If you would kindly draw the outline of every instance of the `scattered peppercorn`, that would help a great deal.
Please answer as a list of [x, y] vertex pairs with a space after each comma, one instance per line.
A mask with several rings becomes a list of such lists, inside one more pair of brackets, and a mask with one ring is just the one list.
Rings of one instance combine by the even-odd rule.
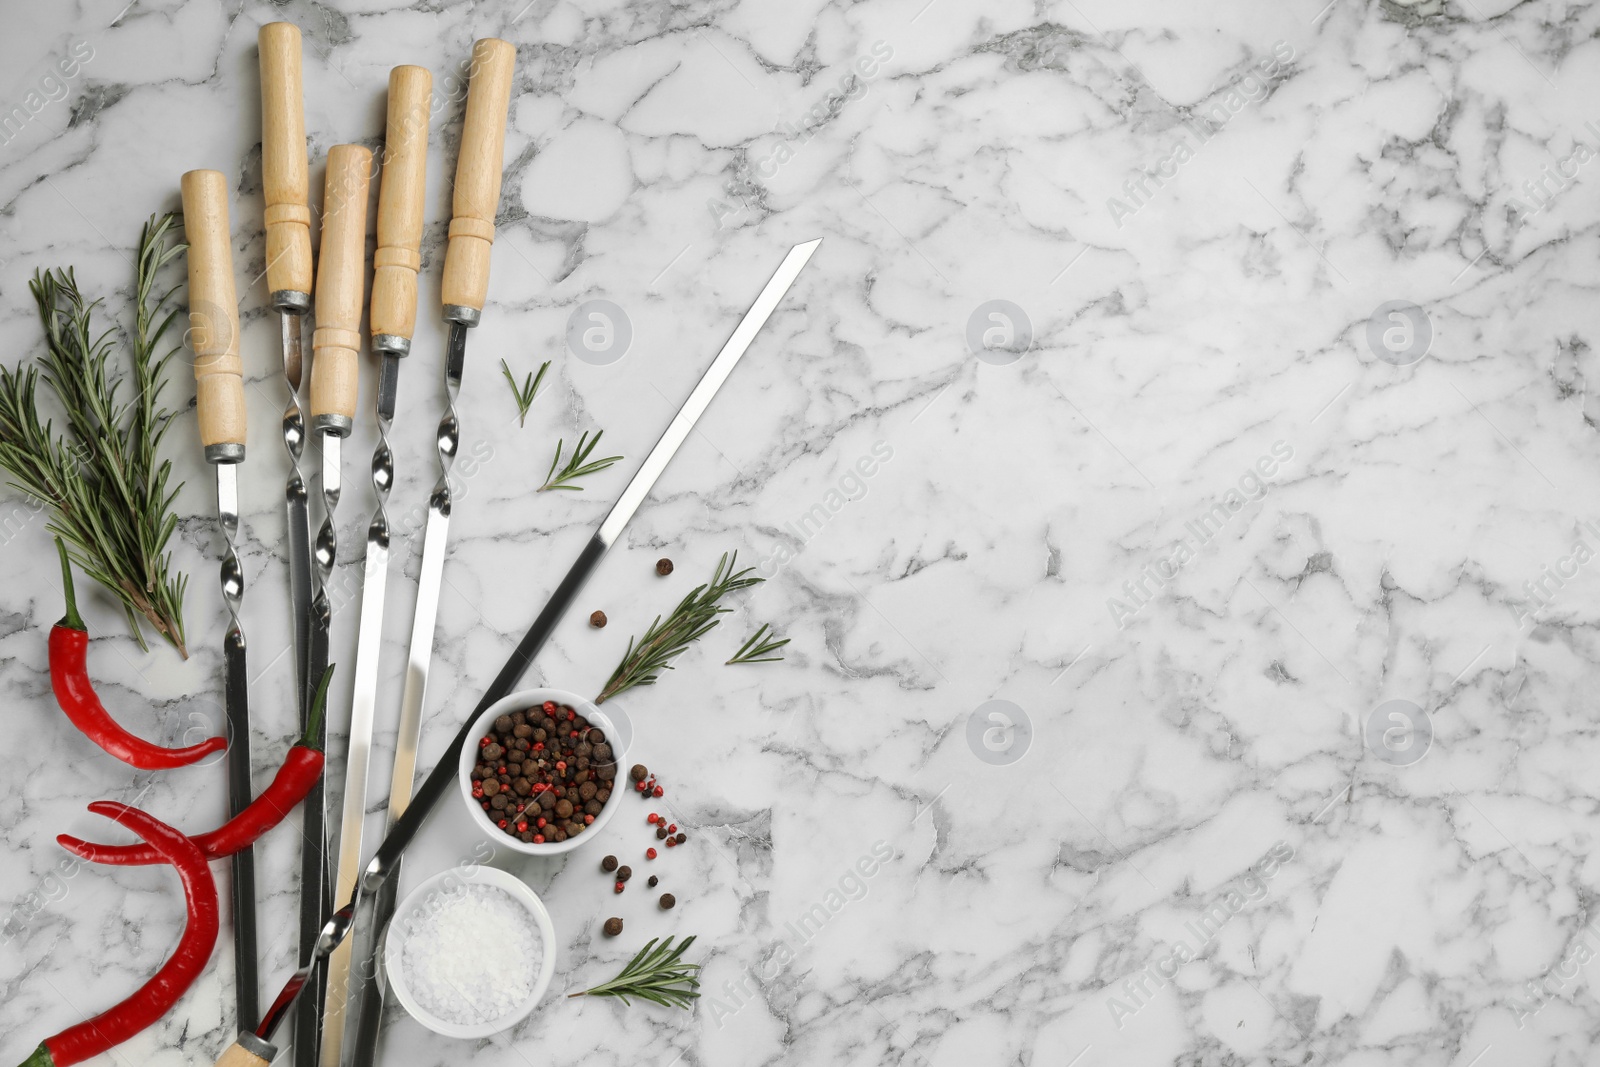
[[649, 860], [654, 860], [657, 856], [657, 850], [652, 847], [646, 850], [646, 858]]
[[670, 893], [665, 893], [660, 896], [659, 905], [662, 910], [671, 910], [675, 905], [676, 901], [674, 895]]
[[625, 886], [623, 882], [619, 881], [614, 884], [614, 893], [621, 894], [624, 890]]
[[623, 920], [619, 917], [613, 917], [606, 920], [603, 927], [604, 934], [608, 937], [614, 937], [619, 935], [623, 929]]
[[665, 840], [668, 836], [668, 830], [664, 827], [658, 826], [655, 832], [656, 838], [659, 840]]
[[657, 886], [659, 882], [659, 878], [652, 874], [647, 881], [647, 887], [653, 888]]
[[686, 840], [686, 833], [680, 831], [673, 839], [676, 844], [683, 844]]
[[657, 561], [655, 567], [656, 573], [660, 576], [665, 576], [669, 575], [673, 572], [674, 566], [670, 559], [663, 557]]
[[615, 871], [618, 866], [618, 859], [613, 855], [606, 855], [601, 862], [601, 869], [605, 872], [609, 873]]
[[631, 879], [633, 872], [628, 865], [619, 866], [616, 872], [616, 878], [619, 883], [624, 883]]
[[647, 778], [649, 773], [647, 767], [642, 764], [634, 764], [630, 771], [630, 776], [633, 781], [638, 782], [642, 782]]
[[607, 622], [607, 617], [603, 611], [597, 610], [590, 615], [590, 625], [595, 628], [603, 628]]

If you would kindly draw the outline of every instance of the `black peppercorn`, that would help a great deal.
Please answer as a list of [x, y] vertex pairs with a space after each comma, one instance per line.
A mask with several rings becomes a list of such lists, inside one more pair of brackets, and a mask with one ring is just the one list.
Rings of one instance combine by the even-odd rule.
[[684, 832], [679, 832], [674, 838], [676, 844], [682, 845], [686, 840], [686, 835]]
[[668, 835], [666, 828], [662, 826], [658, 826], [655, 832], [657, 840], [664, 840]]
[[651, 875], [647, 882], [647, 887], [653, 888], [657, 886], [659, 882], [659, 878], [655, 875]]
[[618, 864], [618, 860], [616, 856], [612, 855], [606, 855], [601, 862], [601, 869], [605, 872], [609, 873], [617, 870]]
[[675, 905], [676, 901], [674, 895], [670, 893], [665, 893], [660, 896], [659, 905], [662, 910], [671, 910]]
[[614, 937], [619, 935], [623, 929], [623, 920], [619, 917], [613, 917], [606, 920], [603, 927], [604, 934], [608, 937]]
[[617, 868], [616, 873], [617, 880], [621, 882], [627, 882], [631, 877], [633, 873], [630, 866], [624, 865]]

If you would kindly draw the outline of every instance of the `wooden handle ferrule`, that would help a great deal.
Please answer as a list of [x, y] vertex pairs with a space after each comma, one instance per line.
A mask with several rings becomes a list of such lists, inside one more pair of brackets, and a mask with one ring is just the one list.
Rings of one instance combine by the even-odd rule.
[[240, 331], [230, 243], [227, 180], [221, 172], [195, 169], [182, 175], [181, 186], [187, 256], [190, 326], [188, 337], [193, 353], [200, 437], [210, 459], [217, 446], [235, 446], [241, 459], [246, 439], [246, 420], [239, 341]]
[[267, 1067], [277, 1052], [273, 1046], [248, 1032], [242, 1032], [235, 1044], [229, 1046], [216, 1062], [215, 1067]]
[[420, 250], [424, 219], [426, 160], [432, 93], [431, 73], [423, 67], [406, 65], [392, 69], [389, 82], [386, 133], [377, 214], [370, 324], [374, 345], [404, 354], [415, 329], [417, 302], [417, 277], [421, 264]]
[[516, 54], [514, 46], [504, 40], [482, 39], [474, 44], [466, 110], [456, 173], [453, 208], [443, 275], [443, 304], [481, 312], [487, 293], [494, 225], [501, 189], [505, 133]]
[[267, 275], [269, 292], [311, 293], [313, 266], [310, 232], [309, 185], [301, 68], [301, 32], [292, 23], [278, 22], [261, 26], [258, 36], [262, 101], [262, 170], [265, 208]]
[[312, 339], [311, 414], [314, 424], [325, 416], [339, 416], [345, 427], [354, 416], [357, 402], [361, 315], [364, 292], [365, 242], [371, 159], [371, 151], [358, 145], [338, 145], [329, 150], [316, 291], [316, 327]]

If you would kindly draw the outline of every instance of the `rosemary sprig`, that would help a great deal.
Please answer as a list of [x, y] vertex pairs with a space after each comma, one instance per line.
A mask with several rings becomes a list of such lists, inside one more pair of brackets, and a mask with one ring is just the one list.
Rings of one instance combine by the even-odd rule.
[[[71, 269], [37, 272], [30, 284], [48, 344], [40, 366], [0, 367], [0, 462], [15, 487], [55, 509], [48, 529], [66, 541], [73, 561], [120, 600], [135, 638], [146, 648], [140, 617], [187, 657], [181, 608], [187, 578], [172, 569], [167, 545], [178, 521], [170, 508], [180, 486], [169, 489], [170, 461], [156, 461], [158, 449], [174, 416], [158, 404], [166, 367], [179, 348], [161, 350], [162, 340], [178, 313], [171, 299], [177, 286], [157, 292], [157, 276], [186, 246], [173, 240], [174, 216], [152, 217], [141, 230], [136, 271], [136, 303], [131, 343], [132, 399], [120, 397], [121, 369], [111, 365], [114, 329], [96, 335], [90, 319], [100, 300], [85, 302]], [[38, 388], [41, 375], [66, 412], [66, 434], [58, 436], [39, 412]]]
[[537, 491], [560, 490], [584, 491], [582, 487], [572, 483], [577, 479], [607, 469], [624, 458], [620, 456], [606, 457], [590, 462], [588, 458], [600, 441], [604, 431], [597, 431], [593, 439], [586, 442], [588, 435], [586, 430], [580, 437], [565, 466], [557, 473], [557, 468], [561, 461], [564, 440], [560, 440], [545, 481]]
[[663, 670], [672, 669], [670, 661], [687, 649], [689, 645], [719, 624], [718, 616], [732, 609], [719, 607], [719, 600], [728, 593], [761, 583], [765, 579], [751, 576], [753, 567], [735, 571], [737, 552], [721, 556], [711, 582], [696, 587], [683, 598], [664, 622], [658, 615], [641, 638], [630, 640], [627, 652], [596, 699], [599, 704], [633, 687], [654, 684]]
[[748, 663], [773, 662], [781, 661], [784, 657], [780, 655], [774, 656], [769, 654], [789, 643], [790, 639], [786, 638], [778, 641], [764, 640], [764, 636], [769, 629], [768, 624], [763, 624], [740, 648], [734, 656], [725, 662], [728, 665]]
[[701, 965], [681, 963], [680, 958], [697, 938], [692, 934], [673, 949], [671, 935], [657, 946], [657, 939], [652, 939], [616, 977], [607, 982], [568, 996], [613, 996], [630, 1005], [629, 997], [635, 997], [669, 1007], [690, 1008], [693, 1000], [699, 997], [697, 973]]
[[546, 372], [551, 364], [548, 360], [543, 363], [536, 374], [530, 373], [524, 382], [519, 384], [505, 359], [501, 358], [501, 365], [503, 374], [512, 392], [519, 411], [519, 427], [525, 426], [526, 417], [535, 398], [538, 389]]

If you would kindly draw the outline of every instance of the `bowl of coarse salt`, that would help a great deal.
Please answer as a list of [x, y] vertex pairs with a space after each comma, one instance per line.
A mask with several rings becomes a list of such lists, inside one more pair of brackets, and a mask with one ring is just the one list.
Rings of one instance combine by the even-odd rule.
[[385, 966], [393, 993], [413, 1018], [435, 1033], [458, 1038], [484, 1038], [515, 1025], [529, 1014], [552, 982], [555, 960], [555, 938], [550, 916], [539, 898], [522, 881], [504, 871], [482, 866], [464, 866], [450, 869], [423, 882], [400, 904], [385, 937]]

